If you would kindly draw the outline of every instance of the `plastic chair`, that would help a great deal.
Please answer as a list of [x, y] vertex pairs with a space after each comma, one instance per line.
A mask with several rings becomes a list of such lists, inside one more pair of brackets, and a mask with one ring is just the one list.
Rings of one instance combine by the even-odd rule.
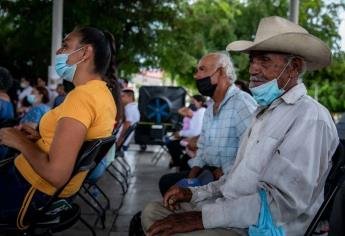
[[327, 177], [325, 187], [325, 198], [317, 213], [313, 219], [307, 230], [304, 235], [309, 236], [313, 235], [313, 234], [321, 219], [324, 218], [327, 211], [331, 211], [333, 201], [341, 186], [344, 182], [345, 176], [345, 162], [344, 147], [342, 143], [340, 142], [332, 158], [332, 166], [330, 171]]
[[[93, 236], [97, 235], [94, 230], [86, 221], [81, 218], [80, 207], [76, 204], [66, 204], [58, 209], [54, 208], [53, 204], [59, 200], [58, 196], [62, 193], [64, 189], [76, 174], [82, 171], [89, 171], [100, 161], [115, 140], [115, 136], [110, 136], [110, 137], [84, 142], [84, 143], [79, 152], [78, 157], [71, 176], [64, 186], [55, 192], [47, 203], [42, 209], [38, 210], [34, 217], [31, 218], [29, 227], [25, 230], [19, 230], [15, 224], [0, 224], [0, 232], [11, 235], [15, 234], [18, 235], [38, 235], [42, 234], [46, 235], [50, 235], [55, 232], [59, 232], [67, 229], [73, 225], [79, 220], [91, 231]], [[56, 214], [52, 214], [55, 210]]]
[[[119, 183], [122, 189], [123, 194], [127, 193], [129, 183], [128, 182], [128, 176], [131, 171], [130, 165], [129, 164], [126, 160], [124, 156], [120, 155], [122, 147], [126, 142], [132, 133], [136, 129], [137, 123], [134, 123], [127, 129], [124, 135], [122, 143], [118, 144], [117, 145], [116, 149], [114, 162], [112, 162], [106, 170], [115, 181]], [[121, 181], [119, 177], [112, 173], [110, 169], [112, 169], [121, 176], [121, 177], [124, 182], [124, 183]], [[118, 163], [124, 171], [124, 173], [114, 164]]]

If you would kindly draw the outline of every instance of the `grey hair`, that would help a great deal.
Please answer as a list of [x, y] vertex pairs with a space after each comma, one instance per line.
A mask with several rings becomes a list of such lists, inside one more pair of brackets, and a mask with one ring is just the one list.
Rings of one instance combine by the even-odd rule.
[[224, 51], [219, 51], [221, 52], [216, 52], [208, 54], [208, 55], [212, 55], [217, 57], [216, 67], [221, 67], [224, 69], [225, 73], [229, 79], [233, 82], [235, 82], [237, 78], [234, 66], [230, 56], [228, 52]]
[[306, 71], [307, 71], [307, 67], [306, 60], [302, 57], [296, 55], [288, 54], [284, 56], [286, 61], [287, 61], [291, 60], [290, 61], [294, 58], [299, 58], [302, 62], [302, 68], [298, 75], [298, 82], [302, 82], [303, 77]]

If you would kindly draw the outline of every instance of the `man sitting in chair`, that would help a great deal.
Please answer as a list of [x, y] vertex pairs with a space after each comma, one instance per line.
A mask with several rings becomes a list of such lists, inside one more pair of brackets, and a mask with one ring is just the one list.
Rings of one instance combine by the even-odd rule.
[[205, 186], [186, 188], [177, 187], [170, 190], [164, 195], [164, 205], [157, 203], [148, 204], [142, 214], [142, 224], [148, 235], [171, 235], [177, 233], [181, 235], [247, 235], [248, 228], [258, 222], [261, 204], [260, 192], [264, 191], [274, 222], [285, 230], [286, 235], [303, 235], [323, 200], [323, 188], [331, 158], [339, 142], [336, 129], [328, 110], [307, 95], [307, 91], [301, 79], [305, 69], [312, 70], [320, 69], [330, 64], [331, 58], [331, 51], [324, 42], [309, 33], [303, 28], [283, 18], [274, 16], [261, 19], [254, 41], [239, 41], [228, 44], [227, 50], [249, 53], [250, 63], [250, 90], [260, 106], [249, 129], [243, 135], [234, 166], [227, 176]]
[[134, 131], [125, 141], [124, 138], [125, 134], [129, 127], [135, 123], [139, 122], [140, 120], [140, 113], [138, 108], [138, 104], [135, 101], [134, 91], [126, 88], [122, 90], [121, 97], [122, 102], [124, 106], [124, 122], [123, 122], [119, 137], [118, 138], [117, 145], [121, 145], [123, 141], [124, 142], [123, 146], [123, 150], [126, 151], [131, 140], [134, 134]]

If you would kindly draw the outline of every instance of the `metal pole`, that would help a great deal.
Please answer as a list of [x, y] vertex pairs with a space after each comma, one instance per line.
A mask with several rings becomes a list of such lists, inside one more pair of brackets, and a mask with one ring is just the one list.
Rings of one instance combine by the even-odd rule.
[[299, 0], [290, 0], [289, 18], [289, 20], [297, 24], [298, 24], [299, 18]]
[[59, 76], [56, 74], [55, 69], [55, 56], [57, 49], [61, 48], [62, 36], [63, 16], [63, 0], [53, 0], [53, 9], [52, 30], [52, 34], [51, 55], [51, 64], [48, 69], [48, 72], [49, 84], [54, 83], [53, 81], [59, 79]]

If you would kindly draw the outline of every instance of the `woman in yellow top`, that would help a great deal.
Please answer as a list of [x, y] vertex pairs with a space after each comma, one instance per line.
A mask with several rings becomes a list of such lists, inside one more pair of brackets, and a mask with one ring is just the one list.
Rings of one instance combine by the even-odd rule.
[[[79, 151], [84, 141], [110, 136], [114, 126], [117, 108], [115, 104], [119, 105], [118, 86], [115, 74], [115, 45], [113, 36], [109, 33], [89, 27], [74, 30], [65, 37], [62, 47], [57, 52], [55, 68], [57, 72], [63, 79], [73, 82], [75, 88], [66, 97], [62, 104], [44, 115], [39, 125], [39, 135], [33, 135], [33, 131], [24, 127], [20, 129], [6, 128], [0, 130], [0, 144], [8, 146], [18, 150], [22, 153], [12, 162], [0, 168], [0, 223], [16, 223], [19, 228], [26, 228], [25, 219], [29, 219], [35, 210], [43, 206], [49, 197], [66, 183], [70, 177]], [[87, 173], [83, 172], [75, 176], [60, 197], [67, 198], [76, 193]]]

